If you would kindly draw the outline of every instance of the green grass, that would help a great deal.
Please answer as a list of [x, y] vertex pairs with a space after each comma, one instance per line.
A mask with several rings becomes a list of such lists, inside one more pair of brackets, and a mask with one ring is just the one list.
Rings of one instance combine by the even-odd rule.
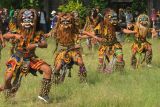
[[[78, 71], [78, 67], [74, 65], [74, 69], [72, 71], [72, 78], [67, 77], [64, 83], [60, 85], [53, 85], [51, 90], [50, 97], [53, 103], [49, 104], [44, 104], [38, 101], [37, 98], [39, 92], [40, 86], [40, 82], [42, 78], [42, 75], [38, 75], [38, 77], [36, 77], [29, 75], [23, 79], [22, 84], [14, 100], [10, 102], [5, 102], [3, 95], [3, 93], [0, 93], [0, 107], [58, 107], [160, 107], [160, 53], [159, 55], [160, 49], [159, 40], [151, 41], [153, 48], [153, 59], [152, 68], [142, 67], [136, 70], [131, 69], [130, 65], [131, 49], [132, 42], [123, 44], [124, 58], [126, 63], [125, 68], [125, 73], [115, 72], [109, 75], [106, 75], [96, 72], [97, 64], [98, 63], [97, 58], [97, 51], [95, 51], [94, 55], [86, 56], [83, 57], [88, 73], [88, 84], [79, 84]], [[39, 57], [43, 59], [50, 64], [53, 65], [54, 57], [52, 53], [54, 49], [54, 40], [48, 40], [49, 46], [47, 49], [38, 49], [36, 52]], [[5, 71], [5, 63], [9, 57], [9, 47], [7, 46], [2, 52], [1, 69], [0, 75], [1, 75], [0, 82], [2, 85]], [[89, 53], [85, 46], [84, 48], [84, 53]]]

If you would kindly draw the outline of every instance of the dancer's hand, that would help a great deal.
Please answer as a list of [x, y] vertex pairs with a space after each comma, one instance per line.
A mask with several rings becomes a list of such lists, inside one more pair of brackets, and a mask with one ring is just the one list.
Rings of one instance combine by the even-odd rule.
[[47, 33], [48, 34], [43, 34], [43, 36], [47, 38], [51, 36]]
[[38, 48], [38, 44], [29, 44], [27, 47], [28, 50], [32, 50], [36, 48], [37, 46]]
[[95, 39], [99, 41], [100, 42], [105, 42], [107, 40], [104, 38], [96, 37]]
[[3, 41], [2, 46], [4, 48], [6, 46], [4, 42]]
[[152, 39], [155, 38], [159, 37], [158, 36], [158, 33], [154, 27], [151, 31], [152, 35]]

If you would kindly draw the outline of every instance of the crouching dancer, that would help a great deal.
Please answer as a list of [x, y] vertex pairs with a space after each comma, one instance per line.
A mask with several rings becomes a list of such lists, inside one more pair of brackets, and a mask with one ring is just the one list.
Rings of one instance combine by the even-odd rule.
[[115, 32], [118, 31], [125, 33], [137, 33], [134, 31], [128, 30], [124, 28], [125, 26], [120, 23], [118, 23], [117, 14], [112, 9], [108, 8], [105, 12], [104, 19], [99, 25], [99, 29], [100, 28], [98, 32], [100, 36], [100, 37], [105, 39], [105, 41], [100, 42], [100, 47], [98, 52], [98, 56], [99, 62], [98, 71], [108, 73], [110, 73], [115, 70], [119, 71], [123, 71], [124, 70], [125, 62], [123, 58], [122, 45], [117, 41], [116, 34]]
[[[63, 69], [66, 65], [68, 70], [69, 69], [72, 68], [72, 65], [75, 64], [79, 66], [79, 72], [80, 82], [82, 82], [86, 81], [86, 77], [87, 75], [85, 66], [83, 61], [82, 56], [80, 52], [80, 46], [81, 45], [77, 44], [77, 40], [80, 36], [80, 34], [79, 30], [78, 25], [75, 20], [74, 17], [74, 15], [70, 13], [61, 13], [59, 16], [59, 18], [56, 26], [53, 31], [53, 28], [48, 35], [49, 36], [53, 35], [57, 43], [58, 49], [59, 50], [55, 58], [54, 65], [54, 77], [59, 79], [57, 80], [56, 78], [56, 83], [62, 82], [64, 81], [64, 77], [61, 78], [61, 70], [63, 70]], [[80, 33], [82, 33], [88, 36], [90, 36], [96, 38], [94, 35], [84, 31]]]
[[[131, 65], [134, 69], [139, 67], [139, 66], [145, 62], [146, 62], [147, 66], [148, 67], [152, 67], [151, 63], [152, 59], [152, 48], [151, 43], [148, 42], [147, 38], [148, 32], [151, 32], [153, 34], [155, 33], [151, 31], [156, 29], [152, 28], [150, 28], [150, 22], [149, 17], [145, 14], [140, 14], [137, 19], [137, 21], [134, 27], [134, 30], [138, 33], [136, 34], [135, 35], [135, 40], [132, 46], [131, 51], [132, 49]], [[139, 54], [139, 58], [138, 58], [137, 54], [138, 56]], [[141, 56], [143, 57], [141, 58], [140, 58]], [[143, 56], [141, 55], [143, 54]], [[140, 60], [141, 59], [143, 60]]]
[[38, 71], [42, 74], [43, 72], [43, 77], [41, 89], [38, 98], [41, 100], [48, 103], [49, 102], [49, 98], [48, 96], [51, 86], [51, 77], [52, 71], [51, 73], [51, 68], [47, 63], [40, 59], [35, 55], [35, 52], [36, 48], [47, 48], [47, 44], [43, 35], [38, 32], [35, 32], [36, 25], [37, 19], [37, 12], [33, 9], [21, 9], [18, 15], [18, 27], [15, 34], [11, 34], [11, 33], [4, 34], [4, 39], [8, 40], [11, 39], [15, 39], [16, 41], [15, 53], [12, 54], [10, 58], [7, 62], [7, 69], [6, 69], [4, 81], [5, 81], [3, 86], [1, 86], [1, 91], [4, 91], [6, 99], [7, 98], [14, 97], [20, 86], [21, 80], [23, 76], [28, 74], [29, 73], [34, 74], [32, 75], [36, 76], [36, 71]]

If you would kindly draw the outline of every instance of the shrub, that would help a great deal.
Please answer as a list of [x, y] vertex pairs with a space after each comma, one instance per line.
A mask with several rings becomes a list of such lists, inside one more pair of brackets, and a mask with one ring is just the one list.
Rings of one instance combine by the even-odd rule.
[[78, 1], [70, 0], [68, 3], [63, 5], [59, 6], [58, 10], [62, 11], [63, 12], [70, 12], [77, 11], [79, 14], [81, 18], [85, 17], [86, 13], [86, 8], [87, 7], [83, 6], [82, 2], [80, 2], [77, 0]]

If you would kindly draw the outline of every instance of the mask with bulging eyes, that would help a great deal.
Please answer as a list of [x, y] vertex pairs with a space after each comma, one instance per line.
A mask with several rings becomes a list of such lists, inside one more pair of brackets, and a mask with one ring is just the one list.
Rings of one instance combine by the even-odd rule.
[[109, 22], [113, 25], [117, 25], [118, 23], [117, 13], [112, 10], [110, 10], [105, 16], [105, 17], [103, 18], [108, 19]]
[[149, 17], [147, 15], [143, 14], [142, 14], [140, 15], [139, 15], [137, 20], [138, 22], [139, 23], [144, 26], [148, 26], [149, 24]]
[[69, 14], [65, 14], [60, 17], [60, 24], [62, 27], [68, 29], [66, 28], [71, 28], [72, 26], [72, 21], [74, 18], [71, 14], [67, 13]]
[[32, 11], [28, 10], [24, 11], [22, 15], [22, 20], [21, 18], [22, 22], [21, 24], [22, 26], [23, 27], [28, 29], [34, 26], [34, 21], [33, 23], [34, 17], [34, 15]]

